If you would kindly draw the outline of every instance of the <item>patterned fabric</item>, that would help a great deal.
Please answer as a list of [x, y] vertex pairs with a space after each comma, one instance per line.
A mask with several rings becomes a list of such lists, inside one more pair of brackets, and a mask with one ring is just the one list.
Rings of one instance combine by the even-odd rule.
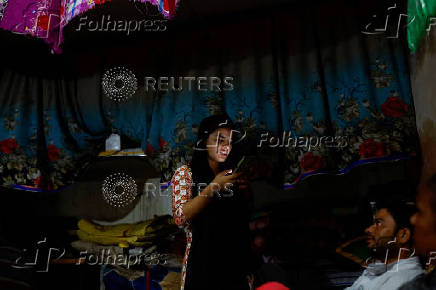
[[0, 21], [2, 20], [5, 10], [8, 4], [8, 0], [0, 0]]
[[183, 211], [183, 204], [190, 200], [192, 197], [192, 193], [191, 189], [192, 185], [192, 172], [188, 166], [185, 165], [177, 169], [171, 181], [172, 197], [172, 206], [173, 216], [177, 225], [184, 228], [186, 233], [187, 244], [184, 258], [181, 276], [181, 290], [183, 290], [185, 282], [186, 274], [187, 261], [192, 241], [192, 232], [189, 223], [185, 218]]
[[[204, 117], [226, 111], [239, 129], [246, 155], [267, 155], [275, 174], [285, 188], [292, 188], [305, 177], [321, 173], [343, 174], [355, 166], [371, 162], [391, 161], [413, 157], [417, 153], [418, 142], [405, 46], [401, 39], [369, 38], [356, 29], [360, 5], [365, 6], [366, 1], [359, 1], [355, 6], [340, 0], [331, 0], [327, 3], [294, 10], [284, 11], [273, 18], [267, 17], [210, 29], [205, 33], [196, 31], [175, 36], [167, 41], [143, 44], [100, 52], [88, 58], [84, 55], [77, 56], [78, 70], [89, 70], [87, 77], [66, 81], [62, 75], [54, 80], [6, 71], [0, 75], [0, 98], [5, 101], [0, 108], [0, 168], [3, 172], [1, 184], [40, 185], [39, 175], [50, 181], [53, 189], [71, 183], [87, 157], [94, 156], [106, 137], [114, 131], [134, 142], [136, 147], [142, 147], [161, 174], [161, 182], [169, 183], [175, 170], [191, 160], [199, 124]], [[126, 102], [117, 104], [104, 96], [101, 89], [102, 67], [114, 67], [111, 59], [118, 57], [116, 62], [122, 63], [132, 53], [135, 60], [130, 68], [139, 80], [151, 75], [163, 76], [162, 69], [170, 75], [185, 76], [232, 77], [233, 90], [198, 90], [195, 84], [188, 90], [186, 81], [180, 91], [149, 91], [139, 82], [138, 91]], [[9, 2], [2, 26], [12, 5], [21, 1]], [[154, 55], [150, 58], [136, 57], [142, 55]], [[76, 1], [76, 8], [85, 3]], [[226, 35], [226, 42], [222, 42], [222, 35]]]
[[121, 267], [118, 267], [110, 265], [106, 265], [102, 267], [101, 273], [101, 277], [102, 285], [101, 289], [106, 290], [140, 290], [144, 289], [153, 290], [163, 290], [159, 283], [166, 277], [168, 273], [168, 269], [162, 266], [158, 265], [144, 271], [140, 271], [136, 270], [136, 273], [133, 269], [126, 270]]
[[[53, 53], [62, 53], [60, 46], [63, 41], [63, 29], [73, 18], [105, 2], [110, 2], [110, 0], [42, 0], [20, 1], [10, 1], [8, 6], [8, 0], [0, 0], [0, 28], [11, 31], [18, 34], [26, 34], [43, 39], [51, 48]], [[136, 0], [137, 2], [150, 3], [158, 7], [159, 12], [166, 17], [170, 18], [174, 15], [176, 7], [180, 0]]]

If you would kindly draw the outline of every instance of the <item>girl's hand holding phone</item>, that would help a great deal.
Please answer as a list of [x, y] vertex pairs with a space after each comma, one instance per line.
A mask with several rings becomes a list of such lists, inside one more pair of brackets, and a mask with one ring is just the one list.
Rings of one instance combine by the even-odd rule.
[[212, 182], [214, 185], [218, 185], [221, 187], [219, 188], [224, 188], [226, 185], [230, 183], [233, 184], [237, 183], [237, 179], [240, 175], [242, 173], [232, 173], [232, 170], [225, 170], [217, 174]]

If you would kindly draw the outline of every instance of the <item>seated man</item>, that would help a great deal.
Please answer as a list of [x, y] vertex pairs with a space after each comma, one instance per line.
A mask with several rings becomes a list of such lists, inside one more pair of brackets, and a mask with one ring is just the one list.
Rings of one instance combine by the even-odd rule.
[[[436, 174], [434, 174], [426, 183], [421, 185], [418, 190], [417, 203], [418, 212], [412, 217], [411, 222], [415, 227], [414, 240], [417, 254], [423, 258], [423, 260], [427, 266], [434, 266], [436, 259]], [[417, 277], [413, 280], [407, 283], [400, 288], [402, 290], [419, 290], [436, 289], [436, 271], [434, 270], [427, 275], [423, 274]]]
[[402, 202], [390, 202], [383, 204], [377, 204], [377, 211], [374, 218], [373, 224], [366, 229], [368, 247], [372, 250], [374, 257], [374, 262], [368, 265], [366, 269], [363, 273], [348, 290], [356, 290], [375, 289], [392, 290], [397, 289], [406, 282], [411, 280], [424, 272], [417, 257], [413, 256], [414, 251], [411, 244], [412, 232], [413, 230], [410, 224], [410, 217], [415, 213], [415, 208]]

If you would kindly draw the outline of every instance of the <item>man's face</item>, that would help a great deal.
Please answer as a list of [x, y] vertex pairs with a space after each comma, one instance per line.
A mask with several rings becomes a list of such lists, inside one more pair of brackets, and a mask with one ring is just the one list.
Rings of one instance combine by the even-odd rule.
[[384, 249], [388, 247], [388, 242], [392, 241], [396, 238], [394, 237], [396, 224], [391, 214], [384, 208], [379, 210], [376, 214], [372, 225], [371, 225], [364, 231], [367, 235], [367, 239], [368, 247], [375, 250], [378, 249]]
[[418, 212], [411, 217], [411, 222], [415, 227], [413, 238], [414, 238], [416, 251], [418, 255], [425, 256], [431, 252], [436, 250], [436, 215], [433, 210], [430, 203], [430, 199], [433, 193], [425, 186], [423, 185], [418, 188], [417, 205]]

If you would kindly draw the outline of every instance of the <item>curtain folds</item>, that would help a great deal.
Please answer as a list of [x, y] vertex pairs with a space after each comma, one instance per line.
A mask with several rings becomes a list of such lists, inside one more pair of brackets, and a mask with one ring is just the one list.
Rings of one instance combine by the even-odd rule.
[[[405, 48], [401, 40], [368, 36], [361, 33], [361, 19], [366, 17], [360, 1], [358, 6], [342, 1], [331, 1], [327, 4], [318, 4], [310, 9], [304, 7], [277, 12], [263, 17], [249, 18], [217, 27], [181, 33], [169, 40], [110, 49], [92, 56], [102, 63], [89, 73], [68, 79], [61, 76], [49, 79], [6, 71], [1, 75], [0, 84], [1, 103], [0, 116], [4, 124], [0, 129], [0, 144], [3, 184], [23, 184], [40, 186], [41, 167], [47, 175], [46, 185], [56, 188], [72, 182], [79, 167], [102, 148], [105, 136], [115, 131], [142, 147], [153, 159], [155, 165], [162, 173], [162, 182], [169, 181], [174, 170], [191, 159], [197, 127], [204, 117], [226, 111], [244, 134], [244, 152], [271, 156], [270, 164], [281, 173], [281, 183], [290, 188], [303, 177], [318, 173], [344, 173], [352, 167], [363, 163], [408, 158], [418, 151], [415, 120]], [[188, 90], [186, 81], [180, 91], [159, 92], [147, 91], [143, 81], [145, 77], [188, 77], [232, 77], [233, 90]], [[101, 88], [101, 78], [107, 68], [123, 66], [133, 70], [139, 85], [135, 94], [127, 102], [115, 103], [105, 96]], [[27, 166], [14, 165], [28, 162]]]

